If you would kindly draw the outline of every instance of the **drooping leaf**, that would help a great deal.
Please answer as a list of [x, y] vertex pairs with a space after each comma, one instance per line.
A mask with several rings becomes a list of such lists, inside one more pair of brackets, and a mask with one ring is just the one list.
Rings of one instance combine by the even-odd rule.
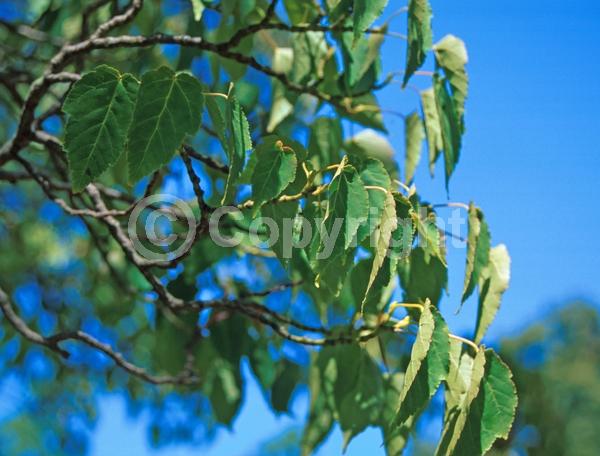
[[[458, 396], [460, 402], [456, 403], [451, 403], [453, 408], [446, 410], [442, 436], [435, 453], [436, 456], [443, 456], [454, 455], [457, 443], [460, 438], [465, 426], [468, 417], [470, 404], [479, 393], [482, 379], [484, 375], [486, 358], [484, 349], [480, 349], [476, 354], [467, 371], [467, 377], [469, 382], [466, 393]], [[484, 454], [482, 453], [473, 453], [476, 454]]]
[[468, 218], [467, 252], [465, 278], [461, 302], [465, 302], [472, 293], [476, 285], [479, 281], [481, 271], [485, 268], [489, 261], [490, 241], [490, 235], [488, 226], [481, 210], [471, 203], [469, 207]]
[[231, 134], [228, 146], [226, 149], [229, 161], [229, 168], [224, 195], [222, 200], [222, 204], [230, 204], [235, 196], [235, 191], [237, 187], [237, 182], [242, 170], [245, 160], [246, 152], [252, 148], [252, 142], [250, 137], [249, 126], [247, 119], [239, 102], [234, 96], [230, 95], [228, 102], [227, 119], [231, 126]]
[[354, 37], [355, 41], [365, 32], [382, 13], [389, 0], [354, 0], [353, 17]]
[[353, 38], [351, 33], [343, 33], [341, 39], [345, 70], [344, 77], [346, 84], [348, 90], [361, 90], [364, 84], [372, 85], [375, 81], [379, 72], [379, 67], [380, 49], [384, 41], [385, 34], [385, 27], [381, 33], [373, 34], [362, 36], [357, 40]]
[[262, 216], [271, 220], [277, 228], [277, 233], [273, 233], [269, 227], [269, 235], [274, 238], [271, 248], [283, 263], [287, 264], [292, 257], [292, 251], [293, 233], [292, 231], [294, 219], [298, 211], [299, 205], [298, 201], [294, 200], [264, 205], [261, 210]]
[[[294, 107], [287, 98], [285, 88], [280, 81], [275, 81], [273, 88], [273, 99], [266, 131], [269, 133], [273, 132], [282, 121], [293, 112]], [[294, 59], [293, 48], [283, 48], [279, 47], [275, 49], [273, 60], [273, 70], [283, 74], [288, 73], [292, 67]]]
[[[320, 252], [324, 254], [330, 246], [334, 252], [347, 250], [355, 240], [359, 225], [366, 221], [368, 212], [368, 195], [360, 176], [354, 167], [346, 164], [346, 158], [340, 164], [329, 186], [329, 199], [322, 228], [331, 236], [330, 240], [335, 241], [332, 245], [324, 244], [325, 240], [321, 234], [322, 241]], [[340, 233], [332, 239], [335, 233]]]
[[434, 166], [444, 146], [441, 127], [436, 104], [434, 89], [432, 88], [420, 92], [423, 115], [428, 145], [429, 157], [429, 165], [430, 173], [433, 177]]
[[395, 277], [396, 262], [388, 256], [386, 256], [374, 279], [369, 290], [367, 290], [368, 281], [372, 271], [374, 258], [373, 257], [362, 260], [357, 263], [352, 270], [348, 278], [354, 304], [354, 309], [357, 313], [361, 308], [364, 314], [380, 315], [390, 298], [395, 287]]
[[344, 108], [336, 107], [336, 111], [339, 115], [358, 123], [366, 127], [375, 129], [383, 132], [387, 132], [385, 126], [381, 108], [377, 99], [373, 93], [368, 93], [360, 96], [355, 96], [350, 100], [348, 108]]
[[392, 232], [396, 229], [398, 222], [396, 214], [396, 204], [392, 193], [388, 191], [385, 195], [385, 198], [382, 215], [378, 226], [373, 233], [371, 239], [374, 250], [374, 254], [372, 267], [364, 297], [361, 304], [361, 312], [363, 312], [368, 294], [388, 253]]
[[355, 135], [347, 141], [344, 147], [350, 153], [364, 158], [368, 157], [376, 159], [382, 162], [391, 179], [398, 178], [398, 167], [395, 161], [395, 155], [394, 150], [388, 140], [382, 135], [371, 129], [365, 129]]
[[436, 59], [436, 64], [443, 69], [446, 77], [452, 89], [452, 95], [453, 103], [460, 128], [460, 133], [464, 132], [464, 124], [463, 120], [464, 112], [464, 106], [468, 91], [468, 78], [465, 67], [467, 63], [468, 59], [466, 48], [463, 41], [452, 35], [448, 35], [433, 46]]
[[455, 103], [449, 94], [445, 80], [436, 75], [434, 78], [434, 88], [437, 111], [440, 121], [444, 151], [445, 174], [446, 180], [446, 188], [448, 188], [450, 178], [459, 160], [459, 156], [462, 142], [460, 120], [457, 116], [457, 112], [454, 105]]
[[449, 369], [449, 340], [448, 329], [438, 310], [427, 301], [423, 308], [419, 321], [419, 327], [416, 340], [412, 348], [410, 361], [406, 371], [405, 378], [400, 397], [400, 404], [396, 418], [396, 424], [404, 429], [404, 433], [408, 434], [415, 420], [425, 408], [443, 380], [445, 380]]
[[408, 39], [406, 65], [403, 82], [403, 88], [410, 78], [423, 64], [426, 58], [427, 53], [431, 47], [432, 43], [431, 16], [431, 8], [428, 0], [410, 0], [408, 8]]
[[[385, 448], [387, 456], [401, 456], [408, 441], [409, 435], [406, 434], [405, 430], [396, 425], [395, 420], [397, 412], [397, 406], [404, 381], [405, 374], [399, 372], [390, 375], [385, 379], [384, 388], [384, 401], [381, 416], [381, 425]], [[405, 422], [407, 429], [415, 424], [409, 423], [410, 419]]]
[[502, 296], [508, 287], [510, 276], [510, 258], [505, 245], [501, 244], [489, 250], [489, 261], [485, 268], [481, 271], [479, 281], [479, 303], [477, 321], [474, 340], [479, 343], [493, 320], [499, 308]]
[[393, 193], [396, 206], [396, 213], [398, 222], [396, 228], [392, 233], [390, 244], [391, 252], [392, 257], [397, 260], [403, 260], [407, 259], [411, 251], [416, 227], [414, 221], [414, 210], [411, 201], [400, 193]]
[[237, 366], [234, 366], [222, 359], [218, 359], [212, 364], [208, 378], [210, 385], [209, 397], [215, 417], [218, 422], [229, 426], [239, 410], [242, 403], [242, 380]]
[[330, 117], [317, 117], [314, 121], [311, 126], [310, 138], [308, 147], [311, 157], [318, 157], [319, 165], [323, 167], [335, 163], [339, 162], [343, 139], [342, 129], [338, 118]]
[[447, 286], [448, 277], [447, 273], [447, 269], [441, 261], [436, 257], [427, 255], [421, 246], [413, 249], [409, 258], [399, 262], [398, 267], [402, 288], [404, 292], [403, 299], [408, 302], [425, 302], [426, 298], [431, 301], [433, 305], [438, 305], [441, 298], [442, 292]]
[[281, 413], [289, 412], [289, 404], [292, 394], [301, 378], [302, 374], [302, 370], [300, 365], [285, 359], [279, 362], [278, 367], [279, 371], [275, 379], [271, 389], [271, 403], [275, 411]]
[[283, 2], [288, 16], [292, 24], [294, 25], [310, 23], [318, 13], [311, 0], [284, 0]]
[[509, 369], [496, 354], [492, 349], [485, 350], [480, 349], [475, 358], [472, 371], [471, 384], [463, 405], [456, 410], [445, 424], [442, 439], [436, 451], [436, 455], [444, 455], [469, 456], [477, 454], [485, 454], [497, 438], [507, 438], [514, 419], [517, 403], [516, 389], [512, 379], [512, 374]]
[[317, 363], [320, 371], [322, 387], [344, 434], [344, 449], [354, 436], [363, 431], [367, 426], [378, 424], [383, 400], [383, 384], [380, 370], [371, 358], [367, 351], [354, 344], [342, 344], [338, 346], [324, 348], [319, 354]]
[[419, 116], [415, 111], [405, 118], [405, 181], [407, 185], [413, 180], [414, 174], [421, 157], [422, 147], [422, 142], [425, 137], [422, 122]]
[[85, 75], [73, 85], [63, 105], [63, 111], [68, 114], [64, 146], [67, 154], [71, 180], [74, 191], [79, 191], [99, 176], [117, 161], [124, 149], [128, 129], [132, 119], [134, 106], [139, 83], [129, 74], [122, 75], [116, 69], [102, 65]]
[[293, 63], [289, 71], [289, 75], [292, 80], [299, 83], [307, 83], [312, 78], [319, 78], [323, 77], [323, 62], [327, 57], [328, 47], [324, 32], [314, 31], [310, 31], [295, 36], [293, 43]]
[[130, 182], [134, 182], [169, 162], [175, 152], [181, 145], [186, 135], [193, 135], [199, 129], [204, 102], [201, 83], [194, 77], [184, 72], [176, 73], [166, 67], [161, 67], [143, 75], [128, 136], [127, 153], [129, 176]]
[[[334, 412], [332, 407], [332, 403], [328, 398], [328, 394], [333, 388], [333, 384], [337, 372], [334, 365], [332, 369], [323, 368], [316, 363], [312, 363], [310, 368], [308, 385], [311, 397], [308, 417], [306, 425], [304, 429], [301, 441], [301, 455], [306, 456], [311, 455], [318, 445], [320, 445], [330, 432], [333, 427], [334, 421]], [[319, 354], [319, 360], [323, 363], [322, 359], [323, 355]]]
[[444, 253], [444, 241], [437, 226], [435, 213], [429, 212], [426, 216], [422, 217], [415, 212], [413, 215], [417, 232], [419, 236], [419, 244], [424, 250], [427, 255], [435, 256], [446, 266], [446, 261]]
[[[372, 158], [368, 158], [360, 160], [354, 160], [350, 155], [350, 161], [355, 164], [359, 172], [361, 179], [365, 186], [375, 186], [387, 189], [391, 189], [391, 180], [386, 170], [381, 161]], [[369, 190], [368, 195], [369, 211], [366, 223], [360, 225], [357, 234], [357, 242], [361, 242], [375, 231], [381, 219], [386, 199], [386, 194], [378, 190]], [[356, 161], [360, 161], [360, 163], [355, 163]]]
[[[335, 403], [341, 429], [344, 435], [343, 450], [345, 450], [353, 437], [362, 432], [367, 426], [377, 424], [380, 412], [383, 396], [383, 388], [381, 373], [378, 367], [367, 352], [361, 349], [358, 353], [351, 349], [348, 357], [338, 358], [338, 375], [335, 387]], [[349, 362], [351, 358], [357, 362]]]
[[254, 154], [256, 154], [257, 160], [251, 180], [252, 186], [252, 197], [254, 201], [253, 214], [257, 214], [263, 204], [279, 196], [294, 179], [296, 174], [297, 162], [295, 152], [290, 148], [284, 145], [282, 141], [277, 141], [274, 143], [266, 142], [256, 147]]
[[466, 397], [467, 392], [470, 386], [473, 364], [473, 359], [470, 354], [463, 350], [463, 345], [461, 341], [454, 339], [450, 339], [449, 364], [449, 370], [448, 375], [445, 381], [446, 385], [445, 398], [445, 416], [447, 420], [450, 413], [454, 413], [455, 410], [462, 405]]
[[197, 319], [193, 315], [182, 318], [167, 311], [157, 313], [155, 322], [156, 328], [156, 343], [152, 353], [154, 361], [158, 369], [163, 370], [170, 374], [176, 375], [182, 371], [186, 357], [186, 346], [192, 338]]

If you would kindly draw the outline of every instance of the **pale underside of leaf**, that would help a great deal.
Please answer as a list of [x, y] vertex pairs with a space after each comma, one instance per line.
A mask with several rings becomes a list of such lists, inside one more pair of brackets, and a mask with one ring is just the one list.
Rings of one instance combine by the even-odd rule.
[[489, 250], [489, 260], [488, 264], [481, 273], [479, 281], [479, 304], [477, 322], [474, 340], [478, 344], [482, 339], [493, 320], [500, 306], [502, 295], [508, 288], [510, 277], [510, 258], [505, 245], [501, 244]]
[[422, 142], [425, 137], [422, 122], [417, 113], [413, 112], [405, 118], [405, 183], [408, 184], [413, 180], [414, 174], [421, 157], [422, 149]]
[[479, 281], [480, 274], [483, 269], [487, 265], [489, 260], [490, 240], [489, 230], [480, 209], [476, 207], [471, 203], [469, 207], [468, 220], [467, 253], [466, 262], [465, 279], [461, 301], [463, 304], [472, 293], [476, 285]]
[[361, 304], [361, 312], [363, 312], [366, 299], [370, 289], [374, 282], [388, 252], [391, 237], [393, 232], [397, 227], [398, 222], [396, 214], [396, 205], [392, 193], [388, 191], [385, 196], [385, 200], [381, 219], [379, 225], [372, 235], [372, 243], [375, 249], [372, 267], [364, 297]]
[[408, 41], [407, 48], [406, 67], [402, 85], [405, 87], [412, 74], [422, 66], [426, 58], [426, 54], [431, 47], [432, 41], [431, 18], [431, 8], [428, 0], [410, 0], [408, 8]]
[[440, 154], [444, 147], [443, 143], [442, 132], [436, 104], [434, 90], [431, 88], [420, 92], [421, 101], [427, 139], [429, 155], [429, 164], [430, 174], [433, 176], [435, 164]]

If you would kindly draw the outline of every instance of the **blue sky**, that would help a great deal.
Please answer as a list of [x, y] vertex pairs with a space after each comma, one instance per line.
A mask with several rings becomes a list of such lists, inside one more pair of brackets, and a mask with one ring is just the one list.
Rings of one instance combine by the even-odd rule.
[[[551, 1], [531, 0], [523, 1], [433, 0], [435, 42], [450, 32], [465, 40], [469, 54], [470, 89], [466, 117], [467, 130], [460, 162], [450, 185], [450, 201], [474, 202], [483, 208], [491, 228], [494, 244], [506, 243], [512, 258], [511, 286], [504, 298], [500, 312], [489, 333], [488, 344], [511, 334], [566, 300], [581, 297], [600, 303], [600, 253], [596, 225], [600, 222], [599, 197], [600, 148], [595, 139], [600, 131], [600, 59], [600, 37], [597, 32], [600, 22], [600, 3], [596, 0]], [[305, 419], [307, 395], [298, 391], [294, 405], [295, 417], [273, 417], [255, 385], [251, 380], [246, 395], [247, 401], [231, 432], [222, 430], [211, 448], [195, 449], [179, 447], [156, 451], [148, 449], [144, 417], [136, 421], [127, 418], [124, 403], [120, 398], [110, 397], [102, 401], [100, 419], [92, 439], [92, 455], [172, 455], [243, 456], [255, 454], [256, 445]], [[474, 320], [475, 304], [471, 299], [458, 316], [452, 316], [457, 306], [463, 278], [464, 250], [451, 250], [449, 254], [450, 276], [450, 295], [443, 300], [442, 308], [454, 332], [469, 335]], [[417, 173], [416, 183], [421, 193], [434, 203], [447, 201], [441, 168], [437, 169], [438, 178], [432, 181], [423, 162]], [[379, 97], [384, 108], [408, 112], [418, 106], [415, 94], [392, 84]], [[369, 430], [351, 442], [347, 455], [383, 454], [378, 431]], [[404, 42], [390, 38], [384, 49], [383, 59], [386, 72], [402, 69], [404, 58]], [[403, 119], [390, 116], [387, 124], [392, 145], [403, 151]], [[337, 430], [320, 451], [321, 455], [339, 454], [341, 435]], [[392, 21], [392, 30], [405, 31], [404, 17]], [[404, 1], [390, 0], [389, 13], [404, 5]], [[429, 82], [428, 78], [414, 77], [415, 84], [425, 88]]]

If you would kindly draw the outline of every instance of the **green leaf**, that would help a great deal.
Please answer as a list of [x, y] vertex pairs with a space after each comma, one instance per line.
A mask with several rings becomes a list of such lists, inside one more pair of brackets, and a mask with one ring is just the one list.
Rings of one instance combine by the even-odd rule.
[[[383, 400], [383, 384], [380, 370], [367, 352], [362, 349], [358, 352], [351, 350], [346, 350], [350, 352], [346, 356], [338, 358], [338, 375], [335, 387], [335, 403], [341, 429], [344, 435], [343, 450], [344, 452], [352, 438], [362, 432], [367, 426], [377, 424]], [[350, 362], [350, 357], [357, 362]]]
[[439, 258], [442, 264], [446, 265], [446, 262], [444, 252], [444, 240], [440, 237], [440, 232], [437, 226], [436, 221], [435, 213], [429, 212], [423, 220], [417, 213], [414, 213], [413, 217], [415, 221], [416, 229], [419, 236], [419, 244], [424, 250], [426, 254]]
[[427, 301], [421, 313], [416, 340], [412, 348], [410, 361], [406, 371], [404, 382], [400, 396], [400, 403], [395, 422], [403, 429], [403, 433], [408, 434], [413, 424], [425, 408], [437, 390], [442, 381], [446, 379], [449, 368], [449, 338], [448, 329], [438, 310]]
[[414, 210], [409, 199], [399, 193], [393, 193], [396, 206], [396, 212], [398, 221], [396, 229], [392, 232], [392, 236], [390, 244], [391, 254], [395, 260], [406, 260], [410, 254], [414, 238], [415, 227], [414, 218]]
[[360, 132], [348, 140], [344, 146], [348, 153], [364, 158], [373, 158], [382, 162], [391, 179], [398, 178], [398, 167], [395, 158], [395, 154], [394, 150], [386, 137], [371, 129], [365, 129]]
[[319, 117], [314, 120], [311, 126], [309, 144], [309, 152], [311, 157], [318, 157], [319, 163], [322, 167], [339, 162], [343, 139], [342, 130], [339, 118], [329, 117]]
[[393, 292], [396, 287], [394, 278], [396, 263], [388, 255], [384, 260], [369, 290], [367, 292], [367, 285], [373, 266], [374, 257], [362, 260], [357, 263], [352, 270], [349, 279], [350, 287], [355, 307], [354, 309], [358, 312], [362, 306], [363, 314], [381, 314]]
[[288, 360], [284, 359], [278, 363], [279, 372], [275, 379], [271, 389], [271, 401], [273, 408], [276, 412], [283, 413], [288, 412], [290, 400], [293, 392], [302, 376], [302, 370], [299, 365]]
[[465, 278], [461, 302], [464, 303], [472, 293], [476, 285], [479, 281], [480, 274], [483, 268], [488, 264], [490, 247], [490, 235], [487, 223], [484, 219], [483, 212], [472, 203], [469, 205], [468, 220], [467, 252]]
[[449, 180], [459, 159], [462, 139], [462, 132], [459, 119], [453, 101], [448, 92], [446, 82], [436, 75], [434, 78], [434, 84], [435, 98], [438, 115], [440, 122], [444, 147], [444, 160], [445, 166], [446, 188], [448, 188]]
[[229, 426], [239, 410], [242, 403], [242, 380], [239, 372], [239, 368], [228, 363], [221, 359], [217, 359], [211, 366], [211, 371], [208, 377], [210, 382], [210, 390], [209, 397], [217, 423], [218, 422]]
[[129, 74], [122, 75], [116, 69], [102, 65], [85, 75], [73, 85], [63, 105], [63, 111], [69, 116], [67, 121], [64, 145], [67, 155], [71, 180], [75, 192], [80, 191], [116, 162], [124, 150], [127, 133], [133, 114], [133, 109], [138, 88], [138, 82]]
[[423, 64], [426, 58], [427, 53], [431, 47], [432, 43], [431, 16], [432, 18], [431, 8], [428, 0], [410, 0], [408, 8], [408, 39], [406, 63], [406, 67], [403, 82], [404, 88], [410, 78]]
[[[342, 33], [342, 39], [345, 74], [344, 74], [348, 89], [360, 89], [363, 85], [361, 82], [365, 76], [372, 68], [375, 64], [375, 72], [370, 74], [369, 78], [374, 79], [379, 71], [379, 66], [380, 50], [384, 41], [385, 33], [385, 27], [383, 33], [371, 34], [367, 36], [361, 36], [359, 40], [353, 39], [351, 33]], [[370, 84], [374, 83], [371, 79]]]
[[[365, 186], [377, 186], [386, 189], [391, 189], [391, 180], [382, 162], [376, 159], [370, 158], [355, 160], [353, 156], [349, 156], [350, 162], [355, 165], [359, 172], [361, 180]], [[377, 190], [368, 190], [368, 197], [369, 211], [366, 223], [360, 225], [357, 234], [357, 239], [359, 243], [373, 233], [378, 226], [382, 216], [386, 199], [386, 194]]]
[[186, 73], [180, 72], [176, 73], [165, 66], [143, 74], [128, 138], [127, 153], [129, 178], [132, 183], [168, 163], [187, 135], [195, 134], [200, 125], [204, 102], [201, 83], [194, 77]]
[[[307, 423], [304, 429], [301, 441], [301, 455], [306, 456], [311, 455], [318, 445], [322, 443], [330, 432], [333, 427], [334, 421], [334, 413], [331, 403], [327, 398], [328, 390], [332, 389], [336, 373], [335, 369], [325, 370], [321, 364], [313, 363], [309, 371], [309, 378], [308, 385], [310, 392], [311, 398]], [[323, 356], [320, 352], [318, 360], [323, 364]]]
[[505, 245], [501, 244], [489, 250], [489, 261], [485, 268], [481, 271], [479, 281], [479, 303], [477, 320], [474, 341], [479, 343], [493, 320], [499, 308], [502, 296], [508, 287], [510, 276], [510, 258]]
[[467, 352], [463, 352], [463, 343], [455, 339], [450, 339], [450, 347], [449, 356], [450, 362], [448, 375], [446, 379], [445, 404], [446, 411], [445, 415], [446, 419], [453, 410], [459, 407], [463, 404], [470, 386], [471, 378], [473, 367], [473, 358]]
[[250, 137], [249, 126], [247, 119], [239, 102], [235, 97], [230, 96], [228, 108], [228, 120], [231, 126], [231, 135], [229, 145], [226, 149], [229, 160], [229, 168], [224, 195], [222, 200], [222, 204], [229, 204], [233, 201], [237, 187], [237, 182], [243, 168], [245, 160], [246, 152], [252, 148], [252, 142]]
[[[466, 363], [466, 377], [469, 382], [466, 394], [459, 397], [460, 403], [451, 402], [452, 408], [446, 410], [443, 429], [442, 436], [435, 453], [436, 456], [441, 456], [456, 455], [456, 446], [464, 429], [469, 413], [469, 407], [473, 400], [477, 397], [485, 371], [485, 364], [486, 358], [484, 349], [480, 349], [471, 363]], [[484, 454], [481, 452], [475, 452], [471, 454]]]
[[336, 106], [336, 111], [339, 115], [358, 123], [366, 127], [373, 128], [386, 133], [387, 131], [383, 122], [383, 115], [377, 99], [374, 94], [370, 92], [359, 96], [356, 95], [351, 98], [349, 102], [350, 106], [342, 108]]
[[191, 0], [194, 17], [195, 22], [196, 21], [200, 21], [202, 17], [202, 15], [205, 9], [205, 7], [202, 1], [203, 0]]
[[441, 152], [444, 148], [441, 126], [436, 104], [435, 95], [433, 88], [431, 88], [420, 92], [423, 115], [428, 145], [429, 155], [429, 166], [431, 175], [433, 176], [434, 168], [436, 162]]
[[278, 231], [276, 236], [268, 228], [269, 234], [274, 238], [274, 242], [270, 247], [285, 266], [292, 257], [293, 240], [292, 236], [292, 231], [294, 220], [298, 211], [299, 206], [299, 202], [294, 200], [264, 205], [261, 210], [262, 216], [273, 221]]
[[329, 249], [334, 252], [346, 251], [355, 241], [359, 225], [366, 221], [368, 213], [368, 195], [360, 176], [354, 167], [347, 164], [346, 157], [340, 164], [329, 186], [329, 197], [322, 229], [331, 236], [330, 240], [335, 241], [333, 245], [328, 245], [323, 235], [321, 237], [322, 243], [319, 252], [326, 256]]
[[263, 338], [256, 341], [252, 344], [252, 348], [248, 355], [248, 359], [253, 372], [261, 388], [265, 393], [270, 390], [276, 378], [277, 372], [277, 364], [269, 350], [269, 346]]
[[[401, 428], [395, 424], [395, 419], [397, 412], [397, 406], [404, 381], [405, 373], [394, 373], [385, 378], [384, 391], [385, 396], [381, 416], [381, 425], [386, 453], [389, 456], [401, 456], [408, 441], [409, 435]], [[414, 423], [409, 423], [410, 419], [405, 422], [406, 428], [410, 428]]]
[[344, 449], [354, 436], [361, 432], [368, 426], [378, 424], [383, 400], [383, 383], [380, 370], [371, 358], [367, 351], [354, 344], [343, 344], [333, 347], [325, 347], [319, 354], [317, 361], [320, 374], [321, 387], [326, 396], [329, 405], [334, 411], [344, 436]]
[[297, 166], [297, 161], [295, 152], [281, 141], [277, 139], [274, 143], [270, 141], [257, 146], [254, 152], [256, 154], [257, 160], [251, 180], [252, 186], [252, 197], [254, 201], [253, 214], [256, 215], [259, 211], [263, 204], [279, 196], [295, 178]]
[[354, 39], [356, 42], [360, 37], [373, 23], [382, 13], [389, 0], [354, 0], [353, 17]]
[[197, 317], [191, 314], [182, 319], [168, 311], [156, 313], [156, 333], [154, 350], [152, 352], [154, 361], [158, 369], [163, 370], [170, 374], [175, 375], [179, 374], [183, 369], [186, 357], [186, 346], [192, 338], [194, 333], [197, 321]]
[[417, 113], [413, 112], [405, 118], [405, 183], [409, 184], [413, 179], [415, 171], [421, 157], [422, 147], [422, 142], [425, 136], [421, 119]]
[[403, 300], [407, 302], [425, 302], [428, 298], [434, 305], [438, 305], [441, 298], [442, 292], [447, 286], [448, 276], [447, 269], [444, 265], [437, 257], [426, 254], [422, 247], [416, 247], [412, 251], [409, 259], [399, 262], [398, 267], [402, 287], [404, 291]]
[[463, 41], [452, 35], [448, 35], [433, 46], [436, 59], [436, 64], [443, 69], [452, 89], [453, 104], [455, 109], [460, 128], [460, 133], [464, 132], [464, 127], [463, 120], [465, 101], [468, 93], [468, 78], [465, 67], [467, 63], [468, 59], [466, 48]]
[[385, 193], [385, 200], [382, 214], [380, 222], [373, 234], [371, 240], [371, 245], [375, 248], [372, 267], [364, 297], [361, 303], [361, 313], [363, 312], [368, 294], [388, 253], [391, 237], [393, 232], [397, 227], [398, 222], [396, 214], [396, 204], [393, 196], [391, 192]]
[[284, 4], [288, 17], [293, 25], [306, 24], [311, 22], [315, 18], [319, 11], [314, 6], [313, 0], [284, 0]]
[[338, 250], [334, 249], [331, 253], [318, 260], [316, 267], [317, 274], [314, 283], [315, 287], [320, 288], [324, 288], [330, 293], [337, 297], [346, 277], [353, 264], [354, 250], [351, 249], [346, 251], [342, 250]]
[[304, 33], [298, 34], [294, 37], [293, 44], [293, 63], [288, 76], [295, 82], [305, 84], [313, 78], [319, 78], [323, 77], [323, 60], [327, 58], [327, 53], [328, 47], [324, 32], [311, 31]]
[[474, 360], [470, 387], [463, 405], [452, 414], [446, 422], [441, 441], [436, 451], [437, 455], [473, 456], [486, 453], [498, 438], [507, 438], [515, 416], [517, 401], [516, 389], [512, 379], [512, 374], [509, 369], [496, 354], [492, 349], [485, 350], [480, 349]]
[[[273, 100], [269, 115], [269, 119], [266, 130], [269, 133], [273, 132], [280, 123], [289, 115], [293, 112], [294, 106], [287, 100], [285, 86], [279, 81], [275, 81], [273, 85]], [[279, 47], [275, 49], [273, 60], [273, 70], [279, 73], [288, 73], [292, 68], [294, 56], [292, 48], [283, 48]]]

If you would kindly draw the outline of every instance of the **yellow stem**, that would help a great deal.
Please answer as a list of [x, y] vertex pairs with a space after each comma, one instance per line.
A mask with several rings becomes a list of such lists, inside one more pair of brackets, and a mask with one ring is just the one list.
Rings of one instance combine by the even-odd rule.
[[408, 186], [397, 179], [394, 179], [394, 182], [401, 187], [407, 192], [410, 192], [410, 187], [408, 187]]
[[388, 310], [388, 314], [390, 315], [398, 308], [414, 308], [418, 309], [422, 311], [424, 306], [422, 304], [414, 303], [410, 303], [392, 302]]
[[228, 99], [228, 95], [227, 94], [210, 92], [204, 92], [203, 95], [206, 96], [221, 97], [227, 99]]
[[479, 346], [472, 341], [468, 339], [467, 339], [453, 334], [449, 334], [449, 337], [456, 340], [466, 344], [472, 347], [476, 352], [479, 351]]
[[368, 186], [363, 187], [368, 190], [377, 190], [387, 194], [388, 192], [389, 191], [384, 188], [379, 186], [370, 185], [366, 185]]

